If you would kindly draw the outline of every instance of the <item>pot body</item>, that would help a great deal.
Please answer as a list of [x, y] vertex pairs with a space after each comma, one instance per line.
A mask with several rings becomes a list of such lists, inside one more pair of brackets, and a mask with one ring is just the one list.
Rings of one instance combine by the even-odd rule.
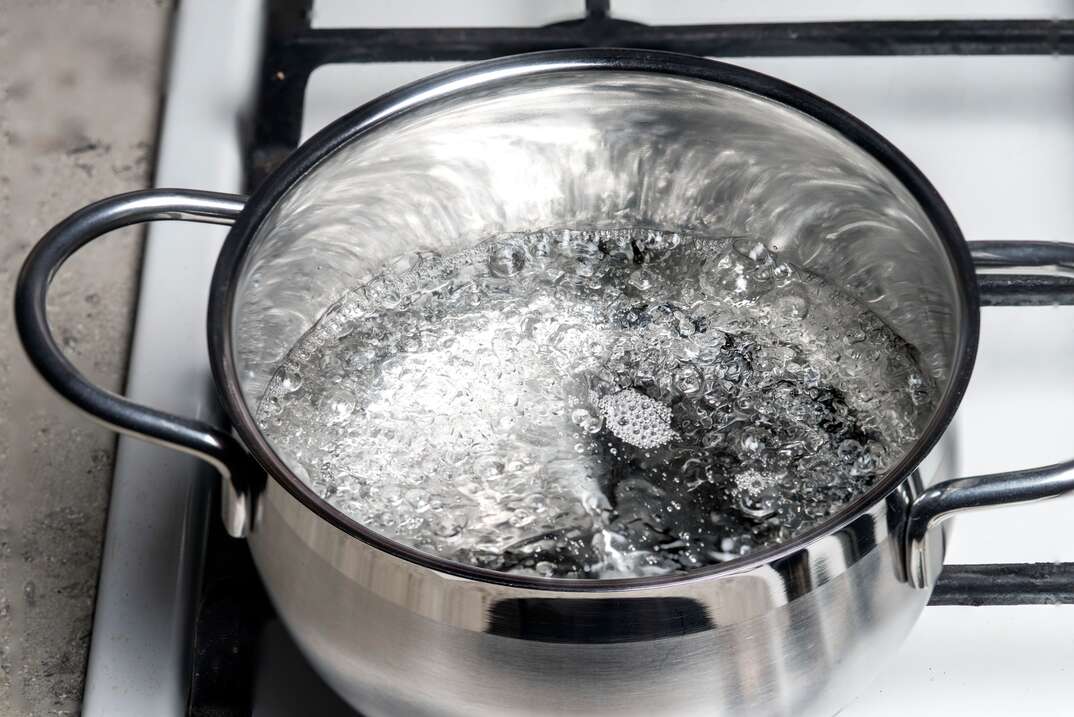
[[952, 441], [946, 436], [916, 473], [848, 525], [776, 561], [742, 571], [683, 580], [653, 587], [608, 591], [538, 590], [479, 581], [432, 570], [384, 552], [326, 523], [275, 483], [268, 484], [257, 525], [248, 537], [252, 552], [275, 606], [303, 652], [328, 683], [365, 716], [434, 715], [831, 715], [860, 693], [895, 652], [928, 600], [930, 589], [914, 589], [905, 580], [902, 533], [910, 499], [922, 485], [952, 473]]
[[[313, 665], [340, 694], [366, 715], [832, 714], [864, 686], [905, 635], [930, 596], [906, 581], [904, 541], [910, 501], [926, 486], [954, 475], [946, 429], [972, 365], [978, 313], [968, 250], [941, 200], [909, 162], [868, 128], [819, 99], [767, 77], [697, 58], [624, 51], [594, 51], [517, 57], [458, 70], [399, 91], [352, 113], [299, 149], [248, 202], [224, 248], [212, 287], [209, 334], [214, 373], [239, 437], [272, 476], [246, 507], [234, 506], [230, 513], [252, 515], [247, 534], [254, 557], [280, 615]], [[451, 255], [503, 233], [624, 226], [696, 233], [744, 231], [765, 239], [772, 252], [854, 293], [914, 347], [942, 394], [925, 435], [872, 490], [829, 521], [789, 544], [693, 575], [613, 581], [571, 581], [509, 576], [447, 563], [373, 534], [317, 497], [257, 429], [252, 410], [287, 351], [343, 293], [423, 252]], [[933, 559], [942, 558], [942, 534], [935, 529]]]

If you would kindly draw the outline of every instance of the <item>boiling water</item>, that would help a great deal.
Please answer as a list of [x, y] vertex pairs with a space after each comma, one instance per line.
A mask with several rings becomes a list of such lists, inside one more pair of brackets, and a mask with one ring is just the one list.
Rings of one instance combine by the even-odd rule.
[[705, 238], [639, 229], [548, 232], [497, 237], [458, 256], [414, 256], [342, 297], [290, 351], [258, 406], [259, 426], [290, 467], [327, 501], [374, 531], [448, 559], [504, 571], [562, 577], [611, 577], [665, 574], [725, 561], [788, 539], [823, 520], [867, 489], [916, 437], [933, 405], [933, 388], [912, 349], [873, 314], [840, 291], [779, 260], [753, 237]]

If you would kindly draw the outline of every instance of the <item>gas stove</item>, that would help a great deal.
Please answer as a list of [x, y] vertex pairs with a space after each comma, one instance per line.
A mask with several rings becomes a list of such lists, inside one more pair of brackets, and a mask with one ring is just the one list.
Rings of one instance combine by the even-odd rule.
[[[804, 87], [859, 116], [903, 150], [938, 187], [970, 240], [1067, 240], [1074, 235], [1074, 163], [1074, 11], [1062, 0], [1023, 2], [909, 2], [882, 9], [849, 2], [826, 3], [822, 11], [789, 1], [766, 3], [764, 13], [743, 3], [555, 0], [538, 4], [521, 0], [371, 2], [252, 0], [231, 3], [185, 0], [178, 9], [156, 184], [226, 191], [249, 189], [301, 141], [338, 116], [389, 89], [456, 64], [524, 51], [592, 45], [647, 47], [725, 58]], [[217, 518], [216, 476], [194, 459], [127, 438], [120, 438], [84, 702], [86, 715], [354, 715], [307, 666], [275, 616], [243, 542], [227, 538]], [[843, 715], [1066, 713], [1069, 709], [1069, 673], [1074, 661], [1074, 541], [1068, 539], [1074, 501], [1055, 501], [959, 518], [940, 585], [907, 642]], [[1074, 409], [1072, 308], [986, 309], [976, 370], [959, 414], [962, 473], [969, 476], [1069, 459]], [[206, 293], [222, 230], [183, 224], [149, 229], [127, 391], [136, 400], [186, 415], [217, 417], [203, 337]]]

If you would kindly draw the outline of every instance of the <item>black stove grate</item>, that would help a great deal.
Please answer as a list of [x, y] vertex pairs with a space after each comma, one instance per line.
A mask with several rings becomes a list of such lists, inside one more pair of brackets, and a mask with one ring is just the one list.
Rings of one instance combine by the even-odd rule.
[[[586, 0], [584, 18], [533, 28], [471, 28], [311, 29], [312, 0], [268, 0], [269, 14], [257, 105], [246, 154], [248, 184], [253, 188], [299, 144], [306, 88], [311, 72], [325, 64], [403, 61], [473, 61], [532, 51], [585, 47], [628, 47], [723, 57], [933, 55], [1074, 55], [1074, 19], [814, 22], [656, 26], [616, 19], [609, 12], [610, 0]], [[250, 715], [259, 638], [274, 616], [244, 542], [229, 539], [215, 520], [210, 533], [197, 619], [189, 715]], [[1039, 605], [1074, 604], [1074, 564], [946, 565], [929, 605]], [[1074, 278], [985, 274], [980, 281], [984, 305], [1039, 304], [1043, 286], [1058, 303], [1074, 304]], [[1022, 249], [1025, 266], [1069, 265], [1069, 255], [1057, 260], [1028, 244]]]
[[533, 51], [586, 47], [619, 47], [670, 51], [704, 56], [739, 57], [874, 56], [883, 55], [1033, 55], [1074, 54], [1074, 20], [970, 20], [803, 22], [654, 26], [613, 18], [609, 13], [610, 0], [585, 0], [586, 15], [581, 19], [532, 28], [387, 28], [311, 29], [312, 0], [270, 0], [269, 24], [248, 174], [255, 183], [297, 146], [300, 136], [304, 95], [310, 73], [325, 64], [403, 61], [474, 61]]

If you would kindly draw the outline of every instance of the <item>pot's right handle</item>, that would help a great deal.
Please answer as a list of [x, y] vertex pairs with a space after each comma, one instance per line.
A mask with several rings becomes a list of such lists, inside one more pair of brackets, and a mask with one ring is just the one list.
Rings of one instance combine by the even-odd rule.
[[225, 524], [231, 534], [242, 535], [251, 517], [247, 482], [258, 473], [253, 460], [234, 436], [205, 422], [166, 413], [134, 402], [94, 385], [70, 363], [55, 340], [47, 320], [46, 301], [48, 288], [58, 269], [74, 252], [99, 236], [128, 225], [157, 220], [184, 220], [231, 225], [243, 209], [245, 199], [239, 196], [193, 190], [153, 189], [114, 196], [92, 204], [76, 212], [49, 231], [30, 252], [19, 274], [15, 296], [15, 319], [19, 335], [30, 361], [55, 391], [93, 418], [118, 431], [194, 455], [212, 464], [225, 480], [225, 488], [235, 491], [238, 501], [224, 501], [225, 505], [237, 506], [236, 515], [225, 516]]
[[[1020, 471], [950, 480], [931, 487], [915, 499], [910, 509], [906, 535], [907, 576], [911, 585], [920, 588], [933, 585], [942, 566], [938, 555], [929, 555], [928, 538], [931, 529], [956, 513], [981, 508], [1013, 505], [1057, 497], [1074, 492], [1074, 459], [1060, 463]], [[1074, 244], [1047, 242], [971, 242], [970, 246], [978, 273], [978, 284], [982, 306], [1019, 306], [1074, 305]], [[1032, 273], [990, 273], [996, 269], [1032, 269]]]

